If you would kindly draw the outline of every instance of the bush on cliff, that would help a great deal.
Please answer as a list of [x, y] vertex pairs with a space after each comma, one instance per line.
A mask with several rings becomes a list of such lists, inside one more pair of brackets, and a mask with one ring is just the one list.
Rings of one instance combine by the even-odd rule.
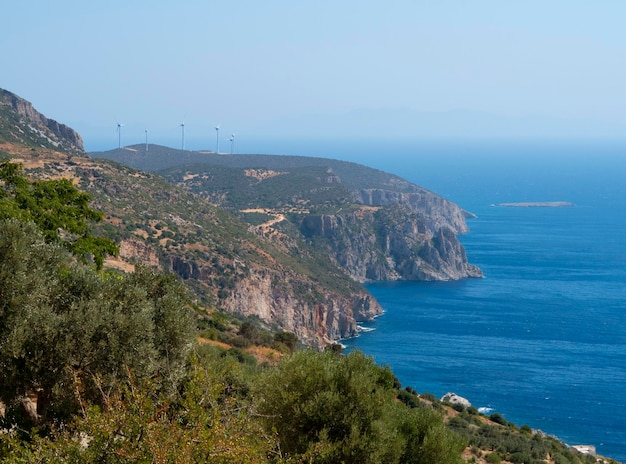
[[281, 453], [288, 462], [334, 463], [339, 462], [380, 463], [459, 463], [463, 441], [446, 429], [440, 416], [431, 409], [410, 409], [395, 399], [394, 376], [390, 370], [376, 365], [372, 359], [359, 352], [353, 352], [343, 357], [331, 351], [322, 353], [302, 351], [283, 361], [277, 369], [267, 372], [261, 380], [257, 392], [259, 399], [258, 407], [268, 431], [275, 430]]

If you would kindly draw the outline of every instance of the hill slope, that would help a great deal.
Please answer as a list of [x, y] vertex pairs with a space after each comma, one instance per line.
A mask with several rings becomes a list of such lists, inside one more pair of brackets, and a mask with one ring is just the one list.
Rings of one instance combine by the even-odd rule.
[[0, 89], [0, 148], [5, 144], [14, 144], [23, 148], [30, 148], [59, 150], [69, 154], [84, 155], [85, 153], [81, 136], [71, 128], [46, 117], [34, 109], [31, 103], [4, 89]]
[[393, 175], [353, 163], [320, 158], [267, 155], [245, 155], [227, 156], [208, 153], [176, 150], [158, 146], [135, 145], [131, 147], [93, 154], [126, 163], [142, 169], [159, 171], [165, 178], [193, 192], [256, 226], [259, 233], [269, 236], [278, 229], [323, 251], [357, 281], [388, 280], [447, 280], [482, 276], [480, 270], [468, 262], [465, 252], [456, 235], [468, 231], [465, 220], [470, 215], [457, 205], [425, 189]]
[[[106, 220], [98, 226], [99, 232], [115, 239], [120, 243], [122, 261], [108, 260], [109, 265], [126, 269], [138, 261], [179, 274], [205, 304], [234, 313], [257, 316], [273, 327], [294, 332], [306, 344], [322, 346], [334, 340], [357, 335], [357, 320], [368, 319], [380, 313], [382, 309], [369, 294], [323, 255], [306, 244], [286, 237], [282, 240], [269, 240], [249, 230], [249, 225], [197, 196], [167, 182], [161, 177], [136, 170], [111, 161], [91, 159], [85, 156], [76, 156], [82, 148], [65, 150], [70, 141], [60, 138], [56, 149], [43, 147], [26, 138], [16, 139], [2, 129], [0, 133], [4, 158], [23, 163], [28, 174], [33, 177], [70, 178], [93, 196], [93, 206], [106, 213]], [[31, 120], [19, 115], [14, 106], [4, 105], [1, 127], [21, 127], [25, 133], [24, 124], [35, 126], [35, 120], [45, 118], [37, 113]], [[22, 101], [18, 106], [30, 106]]]

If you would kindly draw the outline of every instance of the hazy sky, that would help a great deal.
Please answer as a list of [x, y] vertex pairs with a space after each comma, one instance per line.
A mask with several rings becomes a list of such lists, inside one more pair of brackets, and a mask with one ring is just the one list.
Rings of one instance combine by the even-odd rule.
[[[423, 135], [428, 128], [435, 135], [462, 133], [469, 121], [483, 120], [482, 132], [497, 135], [527, 121], [526, 132], [566, 134], [588, 130], [591, 135], [618, 135], [626, 124], [626, 3], [622, 0], [551, 0], [273, 1], [142, 1], [27, 0], [4, 4], [0, 41], [3, 58], [0, 86], [30, 100], [43, 114], [76, 128], [84, 137], [87, 147], [96, 139], [115, 140], [115, 117], [124, 124], [124, 143], [141, 143], [147, 128], [154, 137], [179, 134], [183, 120], [189, 137], [214, 136], [213, 126], [221, 122], [223, 133], [283, 135], [290, 134], [315, 135], [323, 129], [349, 135], [370, 134], [378, 117], [382, 134]], [[436, 121], [431, 129], [419, 121]], [[333, 121], [326, 127], [315, 122]]]

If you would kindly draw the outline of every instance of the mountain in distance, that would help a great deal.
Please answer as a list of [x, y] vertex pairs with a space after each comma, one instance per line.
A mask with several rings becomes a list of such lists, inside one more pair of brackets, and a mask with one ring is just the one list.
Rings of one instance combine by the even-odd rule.
[[23, 163], [29, 177], [68, 177], [93, 196], [93, 206], [107, 214], [104, 222], [97, 225], [98, 232], [115, 239], [120, 245], [120, 259], [107, 259], [108, 266], [126, 270], [141, 262], [179, 275], [204, 305], [237, 314], [257, 317], [273, 328], [294, 332], [305, 344], [320, 347], [339, 339], [358, 334], [357, 321], [372, 319], [383, 310], [359, 282], [371, 280], [404, 279], [445, 280], [481, 276], [480, 270], [469, 263], [456, 235], [466, 231], [465, 218], [469, 215], [455, 204], [395, 176], [351, 163], [313, 158], [252, 155], [225, 156], [177, 150], [164, 147], [139, 145], [109, 152], [85, 155], [80, 136], [68, 127], [43, 117], [26, 101], [4, 90], [0, 95], [0, 157]]

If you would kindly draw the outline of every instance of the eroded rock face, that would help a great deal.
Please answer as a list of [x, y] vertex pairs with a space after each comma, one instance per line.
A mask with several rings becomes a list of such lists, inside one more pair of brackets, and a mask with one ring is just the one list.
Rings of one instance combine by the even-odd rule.
[[409, 207], [414, 212], [419, 214], [425, 226], [432, 232], [444, 227], [451, 229], [456, 233], [465, 233], [469, 231], [465, 220], [469, 214], [457, 205], [425, 189], [415, 186], [413, 192], [401, 192], [378, 189], [361, 189], [358, 193], [360, 201], [367, 206], [379, 206], [402, 205]]
[[382, 314], [383, 310], [374, 298], [364, 289], [346, 295], [321, 286], [317, 283], [286, 269], [280, 270], [273, 268], [239, 268], [233, 264], [221, 263], [219, 270], [214, 266], [199, 266], [196, 262], [187, 261], [175, 255], [165, 257], [167, 267], [184, 279], [193, 279], [206, 284], [208, 288], [216, 288], [216, 282], [225, 274], [232, 275], [231, 286], [224, 296], [214, 295], [222, 310], [246, 316], [255, 316], [269, 324], [278, 326], [283, 330], [295, 333], [304, 344], [314, 347], [321, 348], [337, 340], [356, 336], [358, 332], [357, 323], [371, 320], [376, 316]]
[[[251, 272], [248, 277], [238, 280], [234, 289], [222, 306], [229, 312], [245, 315], [254, 315], [269, 323], [278, 325], [284, 330], [295, 333], [302, 342], [310, 346], [321, 347], [340, 339], [357, 336], [357, 321], [369, 320], [382, 313], [382, 309], [374, 299], [366, 292], [344, 296], [328, 290], [323, 295], [317, 294], [315, 298], [307, 298], [307, 290], [315, 291], [313, 284], [289, 274], [277, 275], [265, 271], [259, 272]], [[294, 294], [293, 287], [298, 287], [301, 294]], [[307, 285], [311, 285], [310, 289], [306, 289]]]
[[119, 253], [121, 258], [131, 261], [139, 262], [147, 266], [156, 267], [160, 265], [160, 263], [156, 252], [153, 247], [138, 239], [131, 239], [122, 240], [120, 243], [120, 248]]
[[[457, 232], [467, 230], [463, 211], [456, 205], [436, 197], [436, 201], [449, 210], [450, 216], [440, 214], [437, 208], [429, 214], [420, 208], [423, 202], [407, 200], [403, 203], [390, 203], [375, 210], [366, 210], [344, 215], [305, 216], [301, 224], [301, 232], [310, 239], [322, 238], [331, 256], [354, 279], [361, 282], [387, 280], [453, 280], [471, 277], [483, 277], [480, 269], [468, 262], [466, 252], [457, 237]], [[383, 198], [403, 201], [403, 197], [394, 195], [385, 196], [383, 192], [379, 192], [368, 199], [379, 203]]]
[[36, 110], [31, 103], [4, 89], [0, 89], [0, 105], [9, 105], [21, 120], [16, 122], [18, 122], [19, 127], [15, 126], [15, 131], [10, 131], [16, 140], [26, 142], [34, 143], [38, 145], [44, 144], [53, 148], [72, 154], [81, 155], [85, 155], [82, 137], [75, 131], [69, 127], [54, 120], [47, 118]]

